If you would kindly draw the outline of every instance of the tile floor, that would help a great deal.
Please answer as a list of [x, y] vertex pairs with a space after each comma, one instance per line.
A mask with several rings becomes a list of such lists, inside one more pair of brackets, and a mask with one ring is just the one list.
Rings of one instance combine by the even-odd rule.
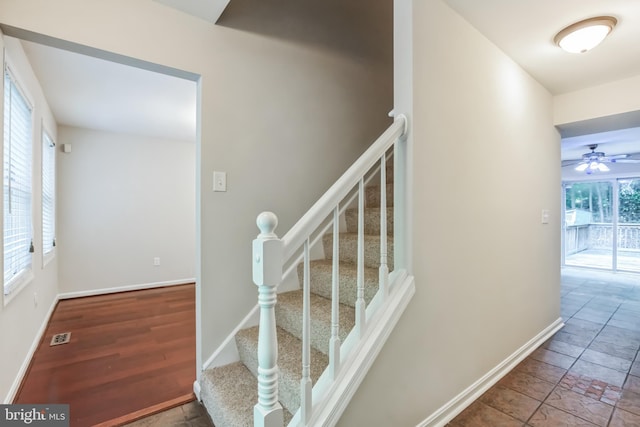
[[619, 427], [640, 426], [640, 304], [640, 275], [610, 274], [569, 268], [562, 270], [561, 311], [565, 326], [451, 422], [450, 427], [496, 427], [500, 426], [537, 427], [584, 426]]

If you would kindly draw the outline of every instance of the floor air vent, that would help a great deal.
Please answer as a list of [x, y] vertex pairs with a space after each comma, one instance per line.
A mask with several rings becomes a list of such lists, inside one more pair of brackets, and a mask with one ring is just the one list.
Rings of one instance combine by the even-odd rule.
[[54, 346], [68, 343], [70, 340], [71, 332], [64, 332], [66, 333], [62, 333], [54, 335], [51, 340], [50, 345], [50, 346]]

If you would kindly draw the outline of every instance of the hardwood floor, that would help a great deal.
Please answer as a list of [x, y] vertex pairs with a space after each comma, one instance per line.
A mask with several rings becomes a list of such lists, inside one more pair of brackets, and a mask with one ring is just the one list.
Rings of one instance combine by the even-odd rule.
[[[70, 405], [71, 427], [120, 425], [159, 411], [194, 400], [192, 389], [196, 375], [195, 346], [195, 284], [176, 286], [65, 300], [58, 303], [31, 363], [14, 403], [65, 403]], [[71, 331], [70, 343], [49, 347], [52, 335]]]

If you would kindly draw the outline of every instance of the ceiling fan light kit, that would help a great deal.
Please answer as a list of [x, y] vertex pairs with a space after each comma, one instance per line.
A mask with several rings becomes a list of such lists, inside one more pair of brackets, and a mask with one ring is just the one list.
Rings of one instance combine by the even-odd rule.
[[596, 171], [605, 172], [611, 171], [610, 170], [605, 164], [597, 162], [598, 161], [593, 161], [589, 163], [585, 163], [581, 164], [575, 168], [575, 170], [581, 172], [586, 171], [587, 174], [590, 174]]
[[[575, 170], [579, 172], [584, 172], [587, 174], [591, 174], [595, 172], [609, 172], [610, 168], [604, 163], [640, 163], [640, 160], [631, 159], [629, 154], [620, 154], [608, 156], [603, 152], [596, 152], [597, 144], [588, 145], [588, 147], [592, 152], [583, 154], [576, 167]], [[567, 165], [574, 164], [576, 162], [571, 161]]]
[[554, 38], [554, 43], [566, 51], [572, 53], [583, 53], [588, 51], [600, 44], [610, 33], [617, 23], [617, 19], [611, 16], [600, 16], [583, 20], [575, 23], [561, 30]]

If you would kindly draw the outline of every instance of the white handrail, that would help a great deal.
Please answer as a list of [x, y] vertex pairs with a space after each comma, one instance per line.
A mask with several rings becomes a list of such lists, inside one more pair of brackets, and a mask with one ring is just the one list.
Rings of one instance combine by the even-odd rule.
[[[303, 259], [303, 251], [301, 248], [298, 255], [295, 259], [292, 255], [289, 259], [289, 265], [283, 273], [283, 277], [288, 277], [297, 266], [297, 265], [301, 263]], [[310, 247], [314, 247], [322, 238], [333, 226], [333, 221], [327, 221], [327, 224], [322, 229], [318, 229], [319, 231], [316, 235], [310, 242]], [[342, 202], [337, 213], [339, 218], [358, 197], [358, 191], [354, 191], [346, 201]], [[375, 176], [380, 170], [380, 165], [376, 168], [372, 168], [370, 173], [365, 180], [365, 185], [368, 185]], [[393, 153], [391, 150], [386, 157], [388, 159], [392, 157]]]
[[357, 185], [358, 211], [357, 260], [357, 278], [355, 310], [355, 329], [358, 339], [363, 338], [367, 327], [367, 309], [364, 296], [364, 212], [366, 175], [380, 162], [381, 175], [381, 222], [380, 273], [380, 290], [384, 296], [388, 291], [386, 208], [386, 153], [407, 130], [406, 118], [401, 115], [392, 124], [280, 240], [274, 232], [278, 218], [270, 212], [263, 212], [258, 218], [258, 226], [261, 232], [253, 242], [253, 279], [259, 289], [260, 323], [258, 349], [258, 401], [254, 408], [254, 425], [261, 427], [278, 427], [282, 425], [283, 411], [278, 399], [277, 333], [274, 310], [277, 298], [277, 288], [283, 277], [284, 264], [296, 257], [302, 245], [303, 270], [302, 357], [302, 368], [300, 384], [300, 408], [295, 417], [304, 425], [309, 424], [316, 403], [312, 401], [314, 390], [311, 375], [311, 348], [310, 251], [312, 236], [319, 228], [323, 228], [322, 236], [331, 223], [323, 225], [329, 215], [333, 213], [333, 241], [331, 326], [329, 370], [334, 381], [339, 377], [343, 357], [339, 335], [339, 214], [346, 208], [345, 201]]
[[288, 260], [302, 245], [307, 238], [313, 232], [360, 180], [363, 175], [372, 167], [395, 141], [406, 132], [406, 118], [402, 115], [398, 115], [394, 122], [330, 188], [319, 199], [295, 225], [282, 237], [284, 248], [283, 259]]

